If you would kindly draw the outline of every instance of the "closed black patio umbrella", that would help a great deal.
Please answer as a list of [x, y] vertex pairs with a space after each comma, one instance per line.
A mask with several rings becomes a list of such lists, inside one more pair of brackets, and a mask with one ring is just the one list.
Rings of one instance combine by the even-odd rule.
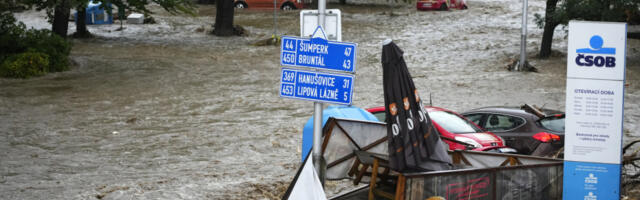
[[403, 172], [412, 171], [439, 170], [446, 170], [451, 168], [451, 160], [441, 139], [440, 135], [434, 127], [422, 103], [403, 58], [403, 51], [392, 41], [388, 40], [383, 47], [382, 52], [383, 82], [385, 105], [390, 164], [392, 169]]

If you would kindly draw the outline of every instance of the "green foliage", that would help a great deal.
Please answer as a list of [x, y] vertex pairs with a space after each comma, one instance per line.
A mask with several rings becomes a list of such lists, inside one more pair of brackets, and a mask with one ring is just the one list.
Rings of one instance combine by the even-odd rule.
[[47, 72], [57, 72], [69, 69], [69, 56], [71, 45], [61, 37], [53, 33], [49, 30], [44, 30], [26, 29], [25, 24], [16, 21], [10, 12], [0, 13], [0, 65], [1, 76], [8, 77], [27, 78], [33, 76], [37, 76]]
[[15, 55], [9, 56], [0, 66], [0, 76], [4, 77], [23, 78], [27, 78], [44, 75], [49, 71], [49, 57], [47, 54], [36, 52], [26, 52]]
[[0, 13], [0, 64], [4, 58], [11, 54], [27, 51], [22, 46], [19, 40], [25, 32], [26, 28], [23, 23], [16, 23], [16, 20], [10, 12]]
[[112, 3], [117, 6], [125, 6], [127, 9], [148, 14], [153, 13], [145, 7], [152, 2], [157, 4], [161, 6], [165, 10], [172, 14], [184, 13], [189, 14], [195, 16], [195, 6], [192, 0], [98, 0], [104, 3]]
[[24, 44], [28, 51], [32, 51], [44, 53], [49, 55], [50, 65], [50, 72], [58, 72], [68, 70], [69, 64], [68, 56], [70, 53], [71, 45], [61, 37], [53, 33], [49, 30], [39, 30], [31, 29], [25, 32], [25, 36], [22, 40], [23, 46]]
[[[552, 16], [552, 22], [566, 25], [571, 20], [600, 21], [625, 22], [629, 19], [631, 13], [635, 13], [637, 11], [640, 4], [640, 0], [560, 0], [553, 13], [545, 13]], [[545, 21], [545, 17], [539, 14], [535, 14], [535, 21], [539, 28], [543, 28]], [[548, 2], [554, 0], [547, 0]]]

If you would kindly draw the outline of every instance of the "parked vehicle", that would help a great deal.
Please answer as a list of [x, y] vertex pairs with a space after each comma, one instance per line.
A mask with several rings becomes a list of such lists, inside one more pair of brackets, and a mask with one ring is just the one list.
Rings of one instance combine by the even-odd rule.
[[[274, 1], [272, 0], [235, 0], [234, 5], [234, 7], [238, 9], [251, 8], [273, 8], [274, 6]], [[283, 10], [288, 10], [301, 9], [305, 7], [305, 2], [302, 0], [278, 0], [277, 3], [277, 7]]]
[[[504, 140], [498, 136], [490, 132], [485, 132], [479, 127], [455, 112], [442, 108], [429, 106], [425, 106], [426, 110], [432, 120], [435, 127], [438, 130], [442, 137], [444, 142], [448, 145], [450, 150], [462, 150], [471, 149], [475, 151], [489, 151], [505, 153], [515, 153], [516, 151], [511, 148], [506, 148]], [[370, 112], [380, 120], [384, 122], [386, 118], [385, 113], [385, 107], [374, 107], [366, 110]]]
[[505, 107], [503, 106], [479, 108], [461, 114], [484, 129], [492, 132], [500, 136], [506, 140], [506, 145], [515, 149], [520, 153], [537, 156], [543, 156], [562, 157], [562, 152], [564, 144], [564, 112], [556, 110], [546, 109], [539, 109], [526, 104], [521, 107]]
[[466, 9], [468, 8], [464, 0], [418, 0], [416, 4], [416, 8], [419, 10], [447, 10], [451, 8], [460, 9]]

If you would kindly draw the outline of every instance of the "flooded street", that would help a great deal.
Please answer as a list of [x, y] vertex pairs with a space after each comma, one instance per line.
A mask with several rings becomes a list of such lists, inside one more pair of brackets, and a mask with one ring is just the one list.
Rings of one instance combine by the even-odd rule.
[[[299, 166], [302, 127], [313, 111], [311, 102], [279, 98], [278, 94], [280, 73], [278, 46], [253, 46], [253, 42], [270, 37], [273, 32], [272, 11], [237, 11], [233, 22], [249, 31], [249, 36], [224, 38], [208, 35], [214, 20], [215, 6], [200, 6], [198, 17], [171, 16], [155, 7], [157, 24], [141, 25], [126, 25], [125, 31], [114, 31], [121, 25], [88, 26], [96, 38], [73, 41], [71, 70], [26, 80], [0, 79], [0, 199], [279, 199]], [[431, 92], [434, 105], [461, 112], [481, 106], [530, 104], [564, 110], [566, 73], [566, 32], [559, 27], [556, 31], [554, 41], [555, 56], [547, 60], [535, 59], [543, 32], [531, 21], [529, 25], [528, 51], [531, 63], [538, 68], [539, 73], [516, 73], [506, 71], [506, 65], [519, 54], [521, 5], [512, 1], [500, 0], [481, 1], [469, 0], [469, 10], [454, 10], [446, 12], [419, 12], [412, 6], [386, 6], [328, 5], [327, 9], [340, 8], [343, 14], [343, 40], [359, 44], [353, 105], [366, 108], [383, 105], [382, 72], [380, 61], [381, 41], [391, 37], [405, 52], [405, 59], [418, 89], [425, 96]], [[640, 40], [628, 39], [627, 44], [627, 84], [625, 98], [625, 142], [640, 137]], [[299, 35], [299, 11], [278, 13], [278, 34]], [[16, 14], [18, 19], [35, 28], [50, 28], [42, 14], [34, 11]], [[544, 0], [529, 1], [530, 21], [534, 13], [544, 14]], [[76, 29], [70, 22], [70, 34]]]

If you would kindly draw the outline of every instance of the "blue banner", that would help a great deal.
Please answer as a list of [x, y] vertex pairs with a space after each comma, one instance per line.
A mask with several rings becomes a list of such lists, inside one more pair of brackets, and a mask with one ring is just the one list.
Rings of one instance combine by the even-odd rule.
[[578, 200], [609, 200], [620, 199], [620, 178], [621, 164], [608, 164], [584, 162], [564, 161], [563, 195], [563, 199]]
[[353, 90], [354, 76], [352, 75], [342, 75], [308, 71], [302, 70], [282, 68], [281, 73], [280, 96], [282, 97], [306, 100], [338, 104], [347, 105], [351, 104]]
[[356, 50], [357, 44], [353, 43], [330, 41], [320, 38], [313, 38], [307, 39], [285, 36], [283, 36], [281, 44], [281, 65], [286, 66], [297, 66], [333, 70], [343, 72], [355, 73], [356, 64]]

